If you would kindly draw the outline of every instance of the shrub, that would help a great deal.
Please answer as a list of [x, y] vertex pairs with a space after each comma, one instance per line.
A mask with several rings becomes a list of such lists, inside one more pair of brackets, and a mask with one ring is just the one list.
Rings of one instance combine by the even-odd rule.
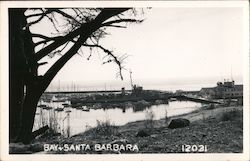
[[242, 112], [238, 110], [233, 110], [226, 112], [222, 114], [221, 121], [231, 121], [236, 120], [241, 117], [242, 117]]
[[113, 135], [117, 133], [117, 126], [111, 124], [110, 121], [110, 120], [103, 121], [97, 120], [96, 119], [97, 123], [97, 127], [93, 129], [93, 131], [95, 134], [104, 135]]

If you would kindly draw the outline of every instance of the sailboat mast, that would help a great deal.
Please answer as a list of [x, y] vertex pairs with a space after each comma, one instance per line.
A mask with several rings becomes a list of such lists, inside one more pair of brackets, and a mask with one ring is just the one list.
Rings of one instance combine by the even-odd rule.
[[133, 86], [132, 77], [132, 71], [130, 69], [129, 73], [130, 71], [130, 78], [131, 90], [133, 90]]

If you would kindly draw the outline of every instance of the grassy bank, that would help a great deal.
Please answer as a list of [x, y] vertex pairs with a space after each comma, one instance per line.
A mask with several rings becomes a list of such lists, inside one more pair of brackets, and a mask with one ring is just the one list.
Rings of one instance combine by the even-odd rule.
[[[67, 138], [63, 138], [59, 136], [36, 139], [32, 144], [26, 146], [30, 146], [23, 152], [19, 151], [21, 153], [32, 153], [42, 151], [44, 144], [75, 144], [86, 144], [90, 145], [91, 149], [79, 151], [52, 151], [47, 153], [98, 153], [182, 153], [182, 144], [195, 145], [207, 145], [208, 153], [238, 153], [242, 152], [243, 147], [243, 124], [242, 107], [220, 107], [213, 109], [205, 109], [182, 115], [170, 118], [166, 118], [159, 120], [146, 120], [129, 123], [123, 126], [115, 126], [107, 122], [100, 122], [96, 128], [92, 128], [83, 133]], [[128, 145], [126, 144], [136, 145], [140, 151], [122, 150], [120, 151], [108, 150], [95, 151], [93, 147], [97, 144], [105, 144], [103, 145], [111, 144]], [[174, 129], [169, 129], [168, 125], [173, 118], [187, 118], [191, 121], [190, 126]], [[15, 153], [19, 148], [14, 149], [14, 146], [9, 149]]]

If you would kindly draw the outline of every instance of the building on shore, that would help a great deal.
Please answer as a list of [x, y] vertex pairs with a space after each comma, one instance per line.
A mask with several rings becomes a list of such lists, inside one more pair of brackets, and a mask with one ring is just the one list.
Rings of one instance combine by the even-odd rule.
[[208, 98], [222, 99], [233, 98], [243, 98], [243, 85], [241, 84], [235, 84], [235, 81], [231, 80], [233, 81], [230, 81], [218, 82], [216, 87], [206, 88], [202, 88], [199, 93], [202, 96]]

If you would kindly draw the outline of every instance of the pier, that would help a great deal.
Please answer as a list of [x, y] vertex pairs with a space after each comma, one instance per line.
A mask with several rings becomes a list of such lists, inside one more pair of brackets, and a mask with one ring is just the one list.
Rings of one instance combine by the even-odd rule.
[[[51, 91], [44, 92], [44, 94], [72, 94], [77, 93], [82, 94], [87, 93], [85, 94], [92, 93], [114, 93], [121, 92], [121, 90], [97, 90], [95, 91], [53, 91], [49, 92]], [[127, 92], [131, 92], [131, 90], [124, 90]]]
[[173, 95], [175, 96], [171, 96], [171, 98], [176, 98], [178, 100], [184, 100], [196, 102], [200, 103], [211, 104], [209, 103], [218, 104], [223, 104], [221, 102], [210, 100], [205, 99], [201, 98], [196, 98], [183, 95]]
[[[93, 100], [91, 99], [80, 100], [78, 99], [70, 99], [75, 103], [118, 103], [127, 102], [129, 101], [134, 102], [142, 100], [149, 101], [164, 100], [168, 100], [172, 98], [175, 98], [176, 100], [185, 101], [190, 101], [207, 104], [213, 103], [214, 104], [220, 104], [222, 103], [214, 100], [203, 99], [205, 98], [203, 98], [191, 97], [184, 94], [177, 94], [159, 91], [152, 91], [155, 92], [159, 92], [158, 95], [159, 96], [148, 96], [147, 94], [143, 93], [137, 96], [131, 95], [123, 96], [116, 98], [102, 98]], [[121, 93], [121, 90], [100, 90], [96, 91], [61, 91], [45, 92], [45, 94], [84, 94], [107, 93]], [[129, 90], [125, 90], [126, 93], [130, 93], [133, 91]], [[142, 90], [147, 93], [151, 91], [152, 92], [151, 90]], [[159, 97], [161, 94], [166, 96], [163, 97]]]

